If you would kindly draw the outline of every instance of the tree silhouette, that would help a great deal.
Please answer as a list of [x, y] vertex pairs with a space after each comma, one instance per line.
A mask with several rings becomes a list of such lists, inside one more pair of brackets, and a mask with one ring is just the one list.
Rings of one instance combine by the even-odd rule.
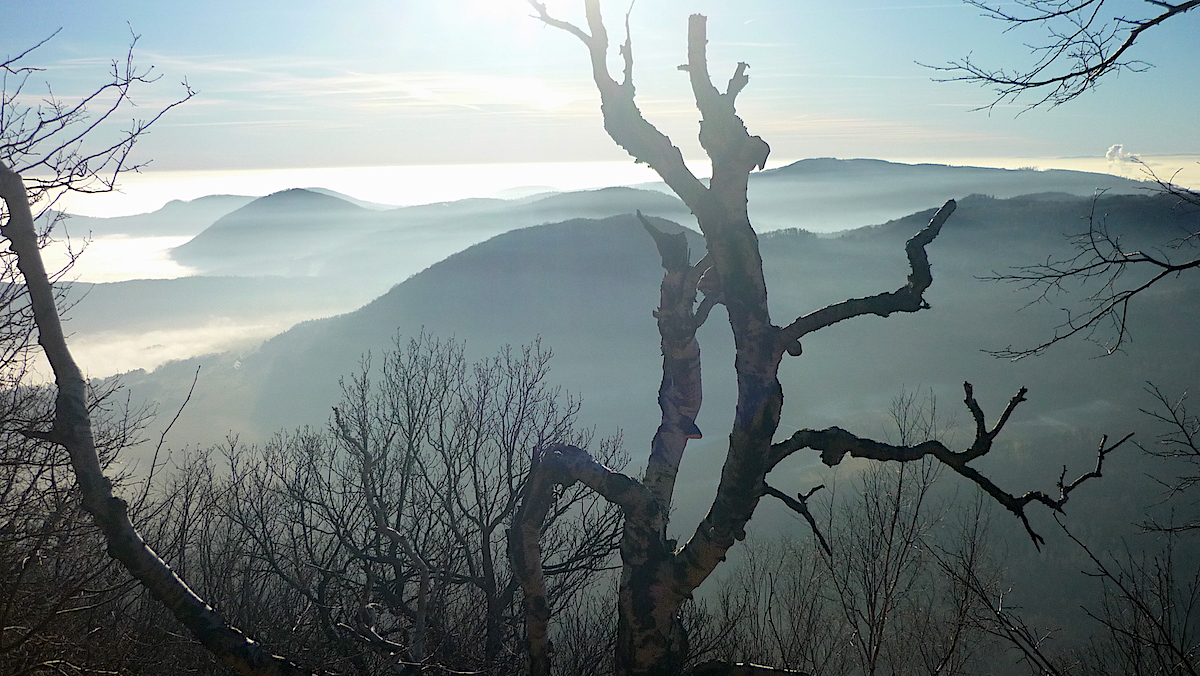
[[[1026, 393], [1023, 389], [1012, 398], [994, 426], [989, 427], [968, 383], [964, 399], [975, 423], [974, 443], [957, 453], [935, 440], [895, 445], [860, 437], [840, 428], [800, 430], [776, 442], [784, 396], [777, 372], [784, 355], [801, 356], [801, 338], [836, 323], [865, 315], [885, 316], [929, 308], [922, 295], [933, 281], [926, 250], [957, 206], [949, 200], [905, 246], [910, 269], [907, 281], [896, 290], [840, 302], [802, 315], [781, 327], [771, 321], [757, 238], [747, 215], [747, 188], [750, 171], [764, 166], [770, 149], [764, 139], [750, 134], [735, 110], [735, 100], [748, 83], [747, 64], [739, 62], [723, 93], [712, 84], [707, 61], [706, 17], [697, 14], [689, 18], [686, 72], [701, 116], [699, 141], [712, 162], [712, 178], [705, 184], [689, 170], [678, 147], [641, 115], [634, 98], [632, 43], [628, 36], [618, 50], [624, 68], [619, 80], [611, 75], [607, 62], [609, 43], [598, 0], [585, 0], [587, 30], [549, 15], [544, 4], [530, 0], [540, 20], [575, 36], [587, 47], [607, 134], [638, 161], [654, 169], [695, 215], [707, 242], [707, 254], [693, 265], [684, 236], [660, 233], [646, 218], [642, 222], [658, 247], [664, 271], [657, 317], [663, 356], [663, 376], [658, 399], [661, 417], [644, 475], [639, 479], [604, 466], [580, 448], [562, 445], [538, 455], [511, 541], [515, 569], [522, 574], [531, 673], [539, 675], [550, 673], [549, 618], [537, 536], [556, 487], [581, 482], [620, 507], [625, 518], [621, 543], [622, 574], [618, 593], [617, 674], [682, 674], [688, 662], [688, 642], [680, 621], [680, 607], [723, 561], [732, 545], [741, 540], [761, 498], [770, 494], [804, 515], [808, 493], [793, 498], [767, 483], [769, 473], [794, 452], [816, 450], [826, 465], [838, 465], [846, 456], [910, 462], [931, 456], [978, 486], [1021, 519], [1036, 544], [1042, 541], [1026, 520], [1025, 508], [1034, 501], [1060, 511], [1074, 488], [1100, 473], [1100, 467], [1069, 484], [1061, 483], [1057, 498], [1038, 492], [1012, 496], [969, 465], [987, 452]], [[724, 306], [734, 338], [738, 397], [720, 482], [709, 511], [685, 544], [666, 538], [675, 480], [688, 441], [702, 436], [694, 421], [702, 403], [701, 356], [695, 333], [717, 303]], [[764, 667], [708, 663], [695, 668], [695, 674], [778, 672]], [[1099, 461], [1116, 446], [1101, 445]]]

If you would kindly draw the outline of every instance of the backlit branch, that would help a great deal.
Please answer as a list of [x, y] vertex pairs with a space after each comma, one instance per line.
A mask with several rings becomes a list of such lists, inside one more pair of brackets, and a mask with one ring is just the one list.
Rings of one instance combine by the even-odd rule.
[[[1099, 345], [1109, 354], [1120, 349], [1128, 335], [1127, 316], [1133, 299], [1164, 279], [1185, 271], [1200, 268], [1200, 255], [1181, 259], [1165, 251], [1126, 250], [1119, 237], [1110, 232], [1103, 216], [1097, 213], [1099, 195], [1093, 201], [1088, 230], [1071, 241], [1077, 252], [1070, 257], [1034, 265], [1016, 267], [1004, 274], [994, 274], [986, 279], [1016, 283], [1023, 289], [1039, 292], [1031, 304], [1047, 301], [1051, 296], [1067, 291], [1069, 286], [1098, 283], [1097, 289], [1084, 299], [1082, 311], [1077, 312], [1064, 308], [1067, 317], [1046, 340], [1032, 347], [1020, 348], [1009, 347], [988, 352], [995, 356], [1014, 360], [1041, 353], [1057, 343], [1075, 336], [1081, 336]], [[1150, 276], [1134, 286], [1122, 284], [1126, 276], [1135, 270], [1151, 272]], [[1195, 243], [1197, 229], [1192, 227], [1188, 233], [1172, 244], [1176, 250]], [[1178, 195], [1187, 203], [1196, 204], [1194, 192], [1176, 188]], [[1105, 325], [1116, 335], [1103, 341], [1098, 334], [1106, 336]]]
[[86, 383], [67, 346], [55, 304], [54, 293], [42, 261], [27, 192], [19, 175], [0, 161], [0, 195], [7, 207], [7, 219], [3, 224], [2, 233], [17, 256], [17, 263], [26, 284], [39, 333], [39, 340], [54, 373], [57, 392], [54, 421], [46, 437], [67, 449], [80, 489], [84, 509], [92, 515], [105, 538], [110, 555], [121, 562], [193, 635], [221, 660], [241, 673], [249, 675], [291, 676], [309, 673], [284, 659], [271, 654], [226, 621], [189, 588], [145, 542], [130, 521], [127, 502], [113, 495], [111, 482], [104, 473], [97, 454], [87, 403]]
[[[605, 128], [614, 141], [638, 161], [646, 164], [656, 171], [680, 198], [694, 211], [705, 198], [708, 189], [686, 166], [682, 153], [668, 137], [646, 120], [634, 103], [634, 87], [631, 79], [618, 84], [610, 74], [607, 63], [608, 38], [600, 12], [599, 0], [585, 0], [585, 7], [590, 35], [577, 26], [551, 17], [542, 3], [530, 0], [538, 19], [551, 26], [567, 31], [581, 40], [588, 48], [592, 66], [593, 78], [600, 94]], [[626, 74], [631, 76], [633, 59], [629, 41], [622, 50]]]
[[191, 98], [195, 94], [185, 81], [183, 95], [148, 119], [135, 119], [110, 142], [95, 144], [100, 128], [122, 109], [133, 104], [130, 93], [137, 86], [150, 84], [160, 79], [151, 68], [137, 68], [133, 56], [138, 36], [133, 34], [124, 62], [112, 61], [108, 82], [72, 103], [65, 102], [49, 91], [35, 108], [21, 103], [31, 75], [38, 70], [20, 65], [22, 59], [47, 42], [49, 38], [1, 64], [0, 103], [0, 161], [25, 180], [31, 203], [43, 202], [46, 197], [52, 199], [66, 190], [84, 193], [108, 192], [114, 189], [119, 174], [145, 166], [130, 162], [129, 155], [137, 140], [168, 111]]
[[[53, 288], [41, 257], [32, 204], [50, 191], [98, 192], [112, 189], [119, 174], [134, 168], [127, 161], [132, 146], [161, 115], [193, 95], [189, 88], [181, 100], [166, 107], [148, 121], [137, 121], [114, 142], [91, 144], [102, 123], [130, 102], [130, 88], [153, 81], [149, 71], [134, 68], [131, 47], [124, 64], [113, 62], [111, 80], [72, 106], [50, 96], [39, 108], [26, 107], [18, 99], [34, 69], [19, 65], [20, 60], [46, 41], [2, 63], [3, 87], [0, 96], [0, 195], [5, 209], [0, 210], [0, 231], [15, 255], [43, 350], [54, 375], [56, 394], [53, 420], [49, 429], [33, 435], [64, 447], [70, 459], [83, 506], [103, 534], [109, 555], [118, 561], [206, 647], [220, 660], [240, 673], [250, 675], [290, 676], [310, 673], [269, 652], [230, 624], [200, 597], [148, 546], [130, 520], [128, 502], [116, 496], [100, 461], [89, 412], [87, 384], [66, 343]], [[87, 109], [107, 97], [114, 98], [96, 114]], [[32, 177], [28, 188], [21, 172], [37, 172], [42, 178]]]
[[[575, 36], [579, 39], [591, 50], [593, 49], [594, 38], [580, 28], [569, 22], [556, 19], [548, 14], [545, 4], [534, 0], [530, 0], [530, 5], [537, 11], [537, 18], [548, 25], [565, 31]], [[602, 45], [601, 48], [607, 47]]]
[[905, 248], [911, 269], [906, 285], [893, 292], [887, 292], [864, 298], [851, 299], [834, 304], [800, 317], [782, 330], [779, 335], [780, 344], [787, 347], [807, 334], [847, 319], [869, 314], [885, 317], [895, 312], [915, 312], [929, 307], [922, 295], [932, 282], [931, 270], [925, 248], [940, 232], [943, 225], [956, 208], [956, 202], [950, 199], [935, 214], [927, 226], [907, 241]]
[[1034, 531], [1026, 515], [1025, 507], [1034, 501], [1061, 513], [1071, 493], [1087, 480], [1100, 477], [1104, 458], [1130, 438], [1131, 434], [1109, 446], [1107, 436], [1101, 440], [1095, 469], [1065, 484], [1066, 467], [1058, 482], [1058, 497], [1052, 497], [1040, 491], [1032, 491], [1019, 496], [1008, 493], [968, 464], [991, 450], [994, 439], [1001, 431], [1017, 405], [1026, 399], [1024, 388], [1011, 399], [995, 426], [988, 429], [970, 383], [964, 383], [965, 402], [976, 422], [976, 434], [972, 446], [956, 453], [935, 439], [910, 446], [893, 445], [859, 437], [841, 428], [833, 427], [822, 430], [799, 430], [788, 439], [772, 446], [772, 466], [795, 451], [806, 448], [821, 451], [821, 461], [828, 466], [838, 465], [846, 455], [882, 461], [910, 462], [931, 456], [972, 482], [1020, 519], [1034, 543], [1038, 548], [1045, 540]]
[[832, 555], [832, 550], [819, 528], [813, 515], [808, 507], [807, 502], [817, 491], [825, 487], [823, 484], [810, 489], [807, 493], [799, 494], [794, 498], [764, 483], [763, 494], [772, 496], [780, 500], [790, 509], [804, 518], [826, 554]]
[[1145, 62], [1125, 59], [1125, 55], [1144, 32], [1200, 6], [1200, 0], [1173, 3], [1145, 0], [1157, 13], [1141, 18], [1118, 16], [1109, 19], [1101, 14], [1106, 0], [1018, 0], [1018, 4], [1026, 13], [1015, 13], [981, 0], [967, 0], [968, 4], [980, 8], [987, 16], [1008, 24], [1010, 29], [1029, 24], [1042, 24], [1047, 32], [1045, 43], [1033, 48], [1040, 58], [1030, 69], [1023, 71], [986, 68], [975, 63], [970, 56], [933, 69], [950, 73], [943, 81], [966, 81], [993, 88], [998, 97], [988, 107], [1014, 99], [1031, 89], [1046, 92], [1029, 107], [1047, 104], [1055, 106], [1070, 100], [1094, 87], [1103, 76], [1125, 70], [1142, 72], [1151, 66]]
[[701, 113], [700, 143], [713, 162], [713, 184], [720, 185], [723, 180], [736, 180], [740, 185], [754, 168], [763, 169], [771, 148], [760, 137], [750, 136], [743, 122], [735, 113], [735, 98], [749, 82], [745, 72], [748, 67], [747, 63], [739, 63], [725, 93], [720, 93], [712, 83], [707, 64], [706, 16], [696, 14], [689, 17], [688, 64], [682, 68], [688, 72], [696, 104]]

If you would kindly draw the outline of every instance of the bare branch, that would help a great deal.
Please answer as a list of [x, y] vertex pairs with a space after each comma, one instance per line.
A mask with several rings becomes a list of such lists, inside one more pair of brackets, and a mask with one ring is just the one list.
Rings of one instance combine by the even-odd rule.
[[0, 196], [7, 205], [8, 217], [1, 230], [18, 258], [18, 265], [27, 284], [41, 343], [53, 371], [58, 389], [54, 421], [48, 437], [67, 449], [83, 496], [84, 507], [93, 517], [105, 536], [110, 554], [119, 561], [192, 632], [195, 637], [226, 664], [247, 675], [296, 675], [308, 673], [285, 659], [272, 655], [229, 624], [188, 587], [145, 542], [129, 520], [127, 502], [113, 495], [111, 482], [104, 473], [97, 454], [86, 402], [86, 383], [67, 346], [54, 301], [54, 293], [42, 262], [28, 197], [20, 176], [0, 161]]
[[[153, 83], [159, 79], [152, 69], [136, 67], [133, 54], [139, 36], [133, 34], [123, 63], [113, 60], [107, 82], [70, 103], [56, 97], [47, 84], [47, 94], [35, 108], [20, 102], [30, 74], [38, 70], [18, 65], [20, 60], [45, 43], [49, 38], [2, 64], [0, 71], [4, 76], [0, 82], [0, 161], [25, 179], [31, 203], [46, 209], [65, 191], [88, 193], [107, 192], [114, 189], [119, 174], [141, 168], [146, 163], [132, 163], [129, 156], [137, 140], [170, 110], [194, 96], [195, 92], [184, 82], [182, 96], [156, 112], [151, 119], [131, 119], [128, 128], [108, 140], [97, 143], [103, 125], [128, 106], [133, 106], [132, 93], [137, 86]], [[8, 74], [16, 75], [16, 82], [9, 85]]]
[[813, 488], [807, 493], [799, 494], [794, 498], [764, 483], [763, 494], [778, 498], [788, 507], [802, 516], [809, 525], [825, 553], [831, 555], [832, 551], [828, 543], [819, 528], [814, 517], [808, 508], [807, 503], [808, 499], [819, 490], [826, 487], [822, 484]]
[[[1139, 445], [1146, 453], [1165, 460], [1186, 462], [1189, 467], [1186, 471], [1177, 471], [1172, 479], [1156, 479], [1165, 489], [1166, 493], [1161, 501], [1165, 502], [1200, 484], [1200, 418], [1190, 412], [1187, 406], [1188, 391], [1184, 391], [1177, 397], [1169, 397], [1151, 382], [1144, 389], [1156, 401], [1153, 409], [1139, 409], [1158, 424], [1162, 430], [1156, 435], [1153, 445], [1148, 447]], [[1143, 528], [1154, 531], [1173, 533], [1200, 529], [1200, 519], [1192, 518], [1182, 523], [1162, 523], [1153, 518], [1143, 524]]]
[[859, 437], [843, 429], [834, 427], [823, 430], [799, 430], [788, 439], [772, 445], [772, 466], [797, 450], [808, 448], [820, 451], [822, 462], [828, 466], [838, 465], [846, 455], [884, 461], [912, 462], [928, 456], [932, 456], [965, 478], [973, 482], [1021, 520], [1032, 540], [1039, 549], [1045, 540], [1032, 529], [1024, 508], [1031, 502], [1040, 503], [1054, 511], [1061, 512], [1071, 493], [1087, 480], [1100, 477], [1104, 457], [1131, 438], [1131, 433], [1110, 446], [1106, 435], [1101, 441], [1095, 469], [1065, 485], [1065, 469], [1058, 482], [1059, 496], [1055, 498], [1036, 490], [1017, 497], [1001, 489], [987, 477], [967, 464], [988, 453], [996, 436], [1000, 433], [1015, 407], [1024, 400], [1025, 389], [1012, 398], [995, 426], [988, 431], [982, 411], [974, 397], [971, 383], [964, 383], [965, 402], [976, 421], [976, 435], [971, 447], [956, 453], [935, 439], [910, 446], [898, 446]]
[[778, 339], [782, 349], [810, 333], [847, 319], [868, 314], [885, 317], [895, 312], [916, 312], [929, 307], [922, 295], [932, 282], [931, 270], [925, 248], [940, 232], [941, 228], [957, 206], [955, 200], [949, 200], [936, 212], [927, 226], [907, 241], [905, 248], [911, 270], [906, 285], [893, 292], [887, 292], [864, 298], [851, 299], [831, 305], [798, 318], [779, 333]]
[[61, 27], [54, 31], [48, 36], [15, 56], [6, 57], [4, 61], [0, 63], [0, 69], [8, 73], [16, 75], [33, 71], [43, 70], [41, 69], [28, 66], [21, 66], [15, 65], [22, 60], [22, 59], [46, 44], [61, 32]]
[[548, 14], [545, 4], [534, 0], [529, 0], [530, 5], [535, 9], [537, 13], [536, 18], [548, 25], [565, 31], [575, 36], [591, 49], [593, 38], [580, 28], [568, 22], [556, 19]]
[[[1032, 347], [1008, 348], [987, 351], [995, 357], [1016, 360], [1043, 353], [1057, 343], [1078, 336], [1100, 345], [1108, 355], [1120, 350], [1128, 335], [1127, 319], [1131, 301], [1165, 279], [1200, 267], [1200, 256], [1189, 256], [1181, 260], [1167, 251], [1126, 250], [1119, 237], [1111, 232], [1103, 215], [1098, 213], [1102, 192], [1093, 199], [1086, 232], [1070, 239], [1076, 253], [1066, 258], [1049, 260], [1044, 263], [1013, 268], [1011, 272], [989, 275], [983, 279], [1013, 283], [1027, 290], [1036, 290], [1037, 294], [1031, 304], [1048, 301], [1051, 296], [1069, 291], [1069, 285], [1097, 285], [1084, 301], [1080, 311], [1063, 308], [1066, 318], [1047, 339]], [[1193, 245], [1200, 228], [1190, 225], [1186, 233], [1168, 246], [1178, 251], [1188, 245]], [[1200, 204], [1193, 192], [1172, 185], [1173, 193], [1185, 204]], [[1144, 271], [1150, 275], [1135, 285], [1125, 285], [1124, 280], [1134, 271]], [[1107, 340], [1105, 326], [1115, 335]]]
[[637, 161], [648, 165], [655, 170], [680, 198], [694, 211], [704, 199], [708, 189], [685, 165], [682, 153], [667, 137], [644, 118], [634, 101], [634, 86], [631, 78], [633, 65], [631, 45], [621, 50], [625, 65], [626, 81], [618, 84], [610, 74], [607, 63], [608, 37], [601, 17], [599, 0], [585, 0], [585, 7], [590, 35], [574, 25], [551, 18], [541, 3], [531, 2], [543, 22], [571, 33], [584, 42], [589, 52], [594, 80], [601, 97], [606, 130], [616, 143], [623, 148]]
[[1110, 22], [1099, 16], [1106, 0], [1023, 0], [1017, 4], [1029, 14], [1012, 13], [981, 0], [967, 0], [968, 4], [978, 7], [988, 16], [1008, 24], [1010, 29], [1030, 24], [1039, 24], [1046, 28], [1047, 38], [1044, 44], [1033, 48], [1040, 58], [1028, 71], [985, 68], [977, 64], [968, 56], [944, 66], [930, 66], [935, 70], [949, 73], [939, 81], [966, 81], [993, 88], [997, 98], [987, 108], [1015, 99], [1029, 91], [1045, 92], [1029, 108], [1045, 105], [1056, 106], [1071, 100], [1096, 86], [1103, 76], [1125, 70], [1137, 72], [1149, 69], [1149, 64], [1135, 60], [1125, 60], [1124, 55], [1146, 31], [1200, 6], [1200, 0], [1191, 0], [1174, 4], [1147, 0], [1147, 4], [1161, 8], [1162, 12], [1146, 17], [1115, 16]]

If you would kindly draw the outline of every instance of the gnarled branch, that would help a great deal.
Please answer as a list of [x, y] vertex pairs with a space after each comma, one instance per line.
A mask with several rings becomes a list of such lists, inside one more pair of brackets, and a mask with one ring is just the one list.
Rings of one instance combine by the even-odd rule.
[[910, 272], [906, 285], [893, 292], [887, 292], [864, 298], [851, 299], [831, 305], [798, 318], [779, 333], [781, 350], [795, 342], [805, 335], [838, 322], [858, 316], [869, 314], [885, 317], [895, 312], [915, 312], [929, 307], [922, 295], [932, 282], [931, 270], [925, 248], [940, 232], [943, 225], [956, 208], [955, 200], [948, 200], [934, 215], [928, 225], [907, 241], [905, 249], [910, 265]]
[[658, 505], [648, 489], [636, 480], [601, 464], [583, 449], [567, 444], [558, 444], [540, 455], [532, 464], [519, 507], [509, 531], [508, 551], [514, 574], [523, 592], [522, 604], [526, 621], [526, 649], [530, 676], [548, 676], [550, 672], [549, 606], [542, 560], [540, 537], [548, 514], [555, 500], [555, 487], [582, 482], [610, 502], [620, 506], [627, 515], [633, 513], [639, 521], [656, 522], [655, 516], [659, 513]]
[[690, 264], [690, 253], [686, 233], [667, 234], [658, 229], [638, 211], [637, 216], [656, 243], [664, 272], [660, 288], [660, 305], [654, 313], [660, 335], [663, 358], [663, 375], [658, 394], [661, 422], [653, 438], [644, 483], [660, 506], [669, 506], [672, 500], [675, 481], [688, 441], [702, 436], [695, 422], [702, 404], [702, 374], [700, 350], [695, 333], [712, 306], [702, 304], [703, 316], [696, 316], [695, 302], [698, 283], [708, 263], [704, 260], [694, 266]]
[[[646, 120], [634, 103], [634, 87], [631, 79], [618, 84], [610, 73], [607, 65], [608, 37], [601, 17], [599, 0], [585, 0], [585, 9], [590, 35], [577, 26], [551, 17], [542, 3], [530, 0], [531, 4], [537, 12], [537, 18], [548, 25], [567, 31], [583, 41], [589, 52], [594, 80], [601, 95], [601, 102], [606, 132], [637, 161], [649, 165], [694, 212], [705, 199], [709, 189], [686, 167], [682, 153], [668, 137]], [[627, 40], [622, 50], [626, 76], [631, 75], [633, 60], [631, 43]]]
[[883, 461], [912, 462], [928, 456], [932, 456], [965, 478], [973, 482], [1021, 520], [1033, 542], [1039, 549], [1045, 540], [1031, 527], [1024, 507], [1036, 501], [1057, 512], [1061, 512], [1071, 493], [1087, 480], [1100, 477], [1104, 458], [1130, 438], [1131, 433], [1110, 446], [1106, 435], [1101, 441], [1095, 469], [1066, 484], [1064, 468], [1058, 482], [1059, 495], [1055, 499], [1040, 491], [1033, 491], [1017, 496], [1004, 491], [990, 479], [967, 464], [989, 452], [996, 437], [1001, 431], [1017, 405], [1026, 399], [1024, 387], [1012, 398], [994, 427], [987, 429], [982, 410], [973, 396], [971, 383], [964, 383], [965, 402], [976, 423], [976, 434], [972, 445], [963, 451], [952, 451], [939, 441], [931, 440], [910, 446], [898, 446], [860, 437], [836, 426], [822, 430], [799, 430], [788, 439], [772, 446], [772, 466], [795, 451], [806, 448], [821, 451], [821, 461], [830, 467], [839, 464], [846, 455]]

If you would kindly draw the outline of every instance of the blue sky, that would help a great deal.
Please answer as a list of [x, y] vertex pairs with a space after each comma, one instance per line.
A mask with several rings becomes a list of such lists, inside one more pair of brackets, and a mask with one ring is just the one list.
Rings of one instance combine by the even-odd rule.
[[[163, 120], [137, 151], [158, 170], [213, 170], [515, 162], [580, 162], [624, 159], [603, 133], [582, 45], [564, 33], [539, 25], [522, 0], [369, 0], [348, 5], [278, 0], [173, 2], [44, 0], [34, 3], [6, 2], [0, 53], [15, 54], [61, 27], [61, 33], [32, 57], [60, 96], [71, 96], [100, 80], [110, 59], [123, 57], [131, 29], [140, 35], [136, 58], [163, 76], [135, 96], [145, 115], [178, 94], [184, 77], [200, 94]], [[1040, 28], [1010, 34], [976, 10], [953, 0], [833, 2], [802, 0], [640, 0], [631, 17], [641, 108], [693, 158], [701, 158], [686, 78], [674, 68], [683, 61], [687, 14], [709, 14], [710, 57], [713, 74], [722, 83], [740, 59], [750, 64], [751, 83], [738, 101], [750, 130], [767, 138], [778, 160], [822, 156], [925, 160], [996, 157], [1101, 157], [1113, 143], [1144, 155], [1200, 155], [1200, 79], [1194, 77], [1196, 45], [1200, 43], [1200, 13], [1191, 13], [1150, 32], [1133, 56], [1156, 65], [1151, 71], [1112, 78], [1092, 93], [1061, 107], [1017, 114], [1023, 107], [998, 107], [989, 113], [968, 111], [991, 101], [991, 93], [969, 84], [931, 82], [934, 74], [917, 63], [942, 64], [970, 53], [981, 63], [1000, 66], [1029, 62], [1027, 43], [1041, 40]], [[552, 0], [551, 11], [579, 21], [581, 2]], [[618, 36], [626, 2], [605, 4], [611, 32]], [[1145, 3], [1126, 0], [1111, 7], [1140, 13]]]

